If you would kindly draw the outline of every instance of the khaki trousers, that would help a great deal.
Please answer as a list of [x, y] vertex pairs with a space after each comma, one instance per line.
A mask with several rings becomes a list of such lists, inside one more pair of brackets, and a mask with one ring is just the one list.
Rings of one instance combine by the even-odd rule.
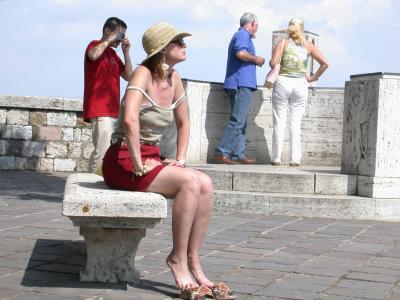
[[91, 155], [89, 160], [88, 171], [93, 173], [100, 169], [101, 169], [102, 163], [103, 158], [110, 144], [111, 136], [114, 130], [114, 126], [116, 119], [111, 117], [98, 117], [96, 118], [91, 118], [90, 121], [92, 125], [92, 140], [94, 147], [94, 149]]

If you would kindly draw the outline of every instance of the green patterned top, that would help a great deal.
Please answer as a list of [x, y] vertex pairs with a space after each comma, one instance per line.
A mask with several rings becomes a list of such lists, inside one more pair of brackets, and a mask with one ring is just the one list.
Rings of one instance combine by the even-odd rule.
[[283, 51], [281, 62], [281, 67], [279, 75], [290, 77], [303, 77], [306, 75], [309, 55], [306, 48], [305, 48], [304, 44], [296, 45], [292, 39], [289, 39], [288, 46]]

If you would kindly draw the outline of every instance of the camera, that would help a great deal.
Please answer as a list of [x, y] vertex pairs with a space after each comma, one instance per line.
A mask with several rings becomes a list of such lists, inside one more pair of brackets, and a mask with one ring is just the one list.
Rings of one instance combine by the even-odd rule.
[[115, 40], [119, 42], [122, 42], [120, 41], [124, 40], [125, 36], [125, 33], [121, 32], [119, 33], [117, 33], [116, 36]]

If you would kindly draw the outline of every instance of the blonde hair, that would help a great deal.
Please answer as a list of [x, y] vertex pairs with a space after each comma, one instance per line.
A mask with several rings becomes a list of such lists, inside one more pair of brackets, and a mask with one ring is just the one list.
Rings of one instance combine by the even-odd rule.
[[296, 24], [288, 26], [287, 31], [288, 37], [294, 41], [297, 45], [303, 44], [304, 40], [303, 34], [303, 30], [297, 25]]

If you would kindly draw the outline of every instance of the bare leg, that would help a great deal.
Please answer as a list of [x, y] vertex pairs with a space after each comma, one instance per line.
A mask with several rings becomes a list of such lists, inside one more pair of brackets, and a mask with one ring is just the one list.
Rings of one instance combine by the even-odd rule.
[[210, 216], [212, 210], [213, 188], [212, 182], [209, 176], [203, 173], [193, 169], [188, 169], [196, 174], [200, 181], [201, 186], [198, 207], [194, 219], [189, 239], [188, 260], [189, 267], [195, 278], [198, 283], [206, 285], [207, 287], [211, 287], [215, 284], [206, 277], [201, 266], [200, 259], [200, 249], [207, 230]]
[[192, 278], [188, 266], [187, 258], [189, 238], [196, 212], [198, 208], [198, 201], [201, 187], [200, 182], [195, 174], [185, 169], [173, 166], [168, 166], [162, 170], [150, 185], [147, 191], [152, 192], [156, 192], [168, 196], [173, 196], [175, 198], [172, 209], [172, 224], [173, 248], [170, 254], [167, 258], [166, 262], [173, 274], [178, 288], [182, 290], [185, 288], [193, 288], [199, 286]]

